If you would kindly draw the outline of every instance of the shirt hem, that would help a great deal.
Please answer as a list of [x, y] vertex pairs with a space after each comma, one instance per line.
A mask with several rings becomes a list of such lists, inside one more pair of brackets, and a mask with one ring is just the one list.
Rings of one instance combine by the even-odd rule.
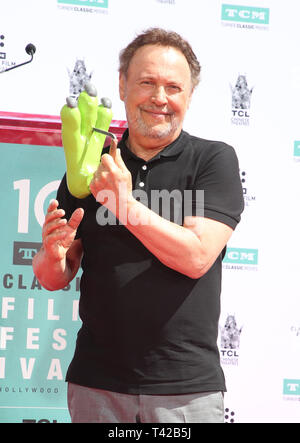
[[157, 385], [127, 385], [126, 386], [119, 384], [111, 385], [113, 384], [100, 383], [98, 384], [79, 381], [71, 377], [70, 378], [66, 378], [66, 382], [68, 382], [89, 388], [98, 389], [127, 394], [138, 395], [175, 395], [197, 393], [203, 392], [218, 391], [226, 392], [226, 385], [221, 383], [199, 384], [194, 383], [190, 385], [185, 384], [184, 386]]

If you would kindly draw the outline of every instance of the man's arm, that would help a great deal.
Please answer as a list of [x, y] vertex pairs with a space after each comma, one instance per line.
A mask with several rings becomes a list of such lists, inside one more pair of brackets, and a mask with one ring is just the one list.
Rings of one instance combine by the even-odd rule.
[[53, 200], [49, 206], [42, 232], [43, 246], [33, 259], [33, 269], [36, 276], [42, 286], [49, 290], [56, 290], [64, 288], [75, 276], [80, 266], [82, 255], [82, 246], [80, 238], [75, 240], [76, 231], [83, 217], [83, 210], [80, 208], [73, 213], [69, 221], [63, 219], [64, 211], [58, 208], [58, 201]]
[[[198, 278], [204, 275], [214, 262], [228, 241], [232, 233], [232, 228], [215, 220], [201, 217], [186, 217], [182, 227], [163, 218], [135, 199], [132, 194], [132, 186], [131, 175], [123, 161], [119, 150], [112, 143], [110, 154], [104, 154], [100, 165], [90, 185], [91, 191], [96, 199], [114, 213], [127, 228], [134, 235], [165, 265], [192, 278]], [[111, 192], [116, 197], [112, 201], [112, 207], [109, 202], [107, 191]]]
[[134, 213], [139, 220], [151, 220], [146, 224], [141, 223], [135, 224], [130, 223], [130, 216], [128, 217], [126, 226], [147, 248], [152, 253], [164, 264], [169, 267], [194, 279], [202, 277], [211, 267], [227, 243], [233, 231], [229, 226], [214, 220], [202, 217], [185, 217], [183, 226], [178, 225], [163, 218], [149, 209], [141, 203], [133, 199], [128, 203], [128, 213]]

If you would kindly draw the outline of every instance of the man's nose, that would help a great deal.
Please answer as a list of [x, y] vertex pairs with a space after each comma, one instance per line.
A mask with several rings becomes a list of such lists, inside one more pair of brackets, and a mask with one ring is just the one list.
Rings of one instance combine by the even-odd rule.
[[167, 95], [164, 86], [157, 86], [153, 92], [152, 99], [152, 100], [156, 105], [160, 106], [164, 105], [168, 102], [167, 97]]

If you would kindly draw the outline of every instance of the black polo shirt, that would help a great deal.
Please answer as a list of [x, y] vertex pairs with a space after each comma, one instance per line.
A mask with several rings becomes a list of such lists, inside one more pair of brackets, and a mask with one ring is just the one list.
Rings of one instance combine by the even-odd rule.
[[[84, 207], [85, 214], [77, 233], [77, 238], [81, 238], [84, 252], [82, 263], [81, 291], [79, 309], [83, 324], [78, 334], [75, 353], [67, 373], [67, 381], [86, 386], [133, 394], [174, 394], [220, 390], [226, 389], [217, 346], [218, 324], [220, 309], [221, 276], [223, 252], [205, 275], [198, 279], [192, 279], [163, 265], [123, 224], [113, 222], [98, 224], [108, 213], [92, 196], [79, 200], [69, 194], [64, 176], [57, 197], [68, 218], [77, 207]], [[134, 190], [141, 190], [151, 203], [151, 191], [181, 191], [184, 215], [196, 215], [201, 203], [197, 205], [197, 190], [204, 190], [204, 216], [224, 223], [235, 229], [244, 205], [237, 158], [233, 148], [221, 142], [209, 141], [191, 136], [183, 131], [173, 143], [147, 162], [133, 154], [124, 143], [129, 134], [126, 130], [119, 145], [123, 160], [131, 173]], [[171, 222], [183, 222], [177, 210], [169, 212]], [[158, 205], [156, 209], [163, 217], [163, 205]], [[186, 194], [191, 201], [184, 206]]]

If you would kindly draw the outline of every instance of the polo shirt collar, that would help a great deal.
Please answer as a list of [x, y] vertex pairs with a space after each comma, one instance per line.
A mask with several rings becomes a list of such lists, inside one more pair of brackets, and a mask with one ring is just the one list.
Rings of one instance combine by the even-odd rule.
[[[181, 130], [181, 132], [177, 139], [148, 161], [150, 162], [158, 159], [161, 157], [167, 158], [176, 156], [180, 154], [184, 148], [183, 140], [185, 137], [185, 132]], [[121, 141], [121, 145], [122, 155], [124, 155], [128, 158], [132, 157], [137, 160], [144, 160], [137, 156], [127, 147], [125, 142], [129, 135], [129, 131], [130, 130], [126, 129], [122, 137]]]

